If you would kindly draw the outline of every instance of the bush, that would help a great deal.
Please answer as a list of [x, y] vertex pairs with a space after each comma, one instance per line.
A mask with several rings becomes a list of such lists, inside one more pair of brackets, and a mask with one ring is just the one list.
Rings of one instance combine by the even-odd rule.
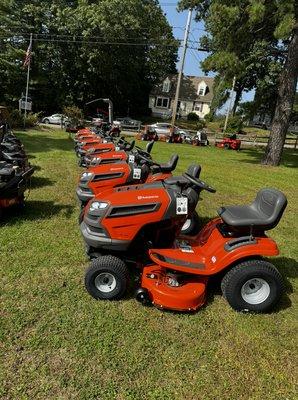
[[[13, 109], [9, 111], [8, 122], [12, 129], [13, 128], [23, 128], [24, 126], [24, 114], [20, 112], [20, 111], [16, 109]], [[31, 112], [27, 114], [26, 119], [26, 127], [34, 127], [37, 123], [39, 118], [39, 114], [37, 113], [31, 113]]]
[[8, 122], [11, 127], [12, 128], [16, 128], [23, 127], [24, 123], [24, 118], [20, 111], [16, 109], [12, 109], [14, 110], [10, 110], [8, 118]]
[[203, 119], [199, 120], [196, 124], [196, 129], [199, 130], [203, 129], [206, 125], [206, 121]]
[[26, 120], [26, 127], [33, 127], [37, 125], [39, 118], [39, 113], [29, 113], [28, 115], [27, 113]]
[[[227, 133], [237, 133], [241, 131], [243, 126], [243, 121], [241, 117], [236, 115], [234, 116], [232, 116], [229, 118], [226, 130]], [[225, 121], [221, 122], [220, 127], [223, 128], [224, 126], [224, 122]]]
[[187, 115], [187, 120], [190, 121], [199, 121], [200, 119], [198, 115], [194, 112], [192, 112]]
[[64, 107], [63, 112], [69, 119], [70, 125], [73, 126], [83, 125], [84, 120], [83, 111], [79, 108], [76, 106], [67, 106], [69, 107]]

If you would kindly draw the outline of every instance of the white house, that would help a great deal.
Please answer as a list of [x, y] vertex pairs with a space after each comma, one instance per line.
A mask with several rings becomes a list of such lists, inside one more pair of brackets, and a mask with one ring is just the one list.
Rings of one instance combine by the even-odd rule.
[[[214, 79], [209, 77], [183, 76], [181, 84], [178, 105], [178, 111], [181, 117], [186, 117], [190, 112], [194, 112], [201, 118], [205, 118], [203, 117], [210, 112], [210, 106], [213, 96], [213, 87]], [[178, 75], [168, 75], [157, 85], [152, 90], [149, 97], [149, 108], [151, 108], [153, 116], [170, 117], [172, 114], [177, 82]]]

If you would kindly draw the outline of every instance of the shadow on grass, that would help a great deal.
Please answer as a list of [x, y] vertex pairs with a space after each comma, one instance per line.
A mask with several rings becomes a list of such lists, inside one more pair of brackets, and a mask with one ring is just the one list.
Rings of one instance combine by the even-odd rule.
[[[257, 164], [261, 164], [261, 161], [264, 154], [265, 149], [243, 149], [242, 148], [241, 153], [247, 156], [247, 158], [238, 160], [237, 161], [246, 163]], [[298, 166], [298, 152], [290, 149], [284, 149], [281, 164], [283, 166], [293, 168], [297, 168]]]
[[22, 141], [26, 149], [27, 153], [29, 153], [29, 158], [36, 158], [31, 154], [34, 153], [49, 152], [53, 150], [59, 150], [73, 152], [73, 142], [65, 133], [65, 137], [61, 138], [62, 137], [55, 137], [55, 132], [45, 135], [40, 133], [41, 132], [35, 131], [33, 136], [31, 133], [29, 137], [25, 132], [16, 132], [16, 136]]
[[40, 188], [41, 187], [48, 186], [52, 186], [55, 182], [48, 178], [44, 177], [34, 176], [34, 174], [31, 178], [30, 185], [30, 189]]
[[2, 220], [0, 224], [11, 225], [17, 224], [21, 221], [47, 220], [56, 215], [60, 214], [67, 219], [71, 217], [73, 212], [74, 206], [68, 205], [64, 205], [56, 204], [52, 201], [33, 201], [27, 200], [24, 208], [13, 207], [6, 209]]

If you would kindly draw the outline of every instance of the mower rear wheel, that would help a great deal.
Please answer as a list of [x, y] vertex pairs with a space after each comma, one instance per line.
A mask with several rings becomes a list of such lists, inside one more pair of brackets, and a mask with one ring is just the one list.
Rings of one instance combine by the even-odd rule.
[[124, 262], [118, 258], [113, 256], [103, 256], [93, 260], [85, 275], [85, 286], [89, 294], [96, 299], [118, 300], [122, 298], [126, 290], [128, 284], [129, 276], [128, 270]]
[[267, 261], [257, 259], [255, 260], [247, 260], [237, 265], [227, 272], [222, 281], [221, 286], [223, 294], [226, 299], [233, 309], [237, 311], [262, 312], [268, 312], [277, 302], [280, 298], [284, 290], [284, 284], [283, 279], [276, 267]]

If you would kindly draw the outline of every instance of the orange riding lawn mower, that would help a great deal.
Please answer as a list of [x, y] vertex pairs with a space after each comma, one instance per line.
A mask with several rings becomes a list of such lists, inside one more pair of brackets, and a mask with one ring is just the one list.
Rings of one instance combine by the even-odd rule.
[[159, 164], [153, 161], [149, 152], [142, 152], [134, 154], [135, 159], [90, 167], [81, 175], [77, 194], [83, 206], [79, 221], [81, 231], [91, 263], [85, 274], [85, 286], [90, 295], [96, 299], [117, 300], [123, 298], [128, 288], [131, 268], [139, 272], [139, 283], [135, 293], [136, 299], [143, 304], [176, 311], [195, 311], [205, 303], [208, 281], [215, 276], [220, 277], [222, 292], [231, 307], [238, 311], [265, 312], [271, 310], [278, 301], [284, 290], [284, 283], [281, 275], [275, 267], [264, 258], [275, 256], [279, 253], [277, 244], [265, 233], [277, 226], [287, 205], [287, 199], [283, 193], [275, 189], [263, 189], [258, 192], [255, 199], [250, 205], [230, 206], [221, 207], [218, 212], [218, 217], [208, 222], [200, 231], [188, 233], [183, 228], [187, 222], [192, 220], [202, 191], [214, 193], [215, 189], [200, 179], [201, 166], [192, 164], [182, 176], [171, 176], [179, 157], [173, 156], [167, 164]]

